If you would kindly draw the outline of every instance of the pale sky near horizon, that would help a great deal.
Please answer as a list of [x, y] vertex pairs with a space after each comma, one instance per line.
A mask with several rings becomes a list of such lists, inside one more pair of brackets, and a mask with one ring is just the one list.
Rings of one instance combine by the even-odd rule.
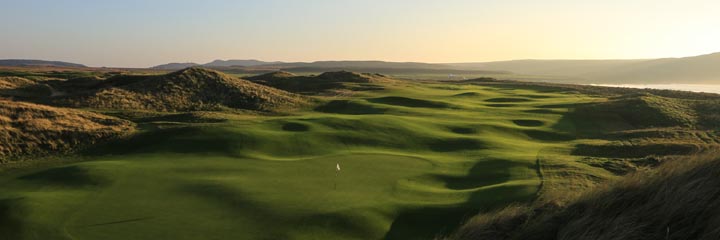
[[85, 64], [90, 66], [145, 67], [171, 62], [191, 62], [204, 63], [217, 59], [256, 59], [270, 61], [367, 60], [436, 62], [474, 62], [517, 59], [630, 59], [692, 56], [720, 51], [720, 1], [714, 0], [496, 0], [262, 0], [209, 0], [205, 1], [175, 0], [72, 0], [64, 1], [42, 0], [0, 0], [0, 59], [12, 58], [58, 60]]

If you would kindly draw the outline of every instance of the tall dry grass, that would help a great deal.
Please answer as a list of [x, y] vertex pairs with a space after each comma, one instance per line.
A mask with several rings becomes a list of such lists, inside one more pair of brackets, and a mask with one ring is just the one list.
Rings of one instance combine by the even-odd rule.
[[720, 239], [720, 155], [717, 150], [689, 157], [679, 157], [662, 165], [654, 170], [634, 173], [608, 185], [588, 192], [576, 200], [564, 206], [549, 201], [529, 206], [513, 206], [493, 212], [481, 214], [470, 220], [454, 234], [444, 239], [481, 239], [485, 240], [506, 239], [548, 240], [553, 239], [571, 240], [582, 239], [611, 240], [676, 239]]
[[79, 147], [103, 141], [131, 133], [134, 128], [134, 124], [128, 121], [93, 113], [72, 109], [58, 108], [35, 104], [0, 99], [0, 161], [7, 161], [29, 156], [41, 155], [50, 153], [69, 152]]

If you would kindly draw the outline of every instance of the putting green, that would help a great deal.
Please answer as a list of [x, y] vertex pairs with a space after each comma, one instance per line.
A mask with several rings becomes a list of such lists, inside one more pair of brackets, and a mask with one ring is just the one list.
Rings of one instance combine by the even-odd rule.
[[[571, 93], [547, 92], [528, 89], [506, 89], [469, 85], [401, 83], [385, 86], [385, 90], [360, 93], [352, 98], [329, 99], [327, 104], [290, 116], [271, 117], [260, 116], [218, 123], [157, 123], [131, 139], [92, 149], [81, 156], [85, 161], [7, 173], [1, 178], [0, 215], [0, 234], [18, 239], [429, 239], [460, 224], [464, 219], [479, 211], [535, 198], [541, 182], [536, 162], [538, 152], [544, 148], [569, 146], [574, 126], [571, 121], [562, 121], [569, 104], [594, 101], [591, 97]], [[336, 173], [336, 163], [343, 169]]]

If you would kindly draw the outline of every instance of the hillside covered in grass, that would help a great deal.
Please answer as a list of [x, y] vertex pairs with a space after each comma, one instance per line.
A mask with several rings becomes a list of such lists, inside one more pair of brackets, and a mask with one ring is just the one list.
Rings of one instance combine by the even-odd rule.
[[70, 109], [52, 107], [28, 103], [5, 100], [0, 100], [0, 162], [4, 162], [22, 157], [26, 158], [33, 155], [38, 156], [54, 153], [64, 153], [74, 150], [79, 147], [86, 146], [127, 135], [134, 131], [134, 124], [128, 121], [93, 113]]
[[603, 187], [587, 192], [577, 200], [561, 206], [549, 203], [532, 207], [526, 206], [512, 206], [499, 211], [483, 214], [472, 219], [456, 233], [446, 239], [481, 240], [495, 240], [518, 239], [528, 240], [583, 239], [647, 240], [656, 239], [720, 239], [720, 190], [719, 186], [720, 162], [716, 152], [690, 157], [678, 157], [654, 170], [636, 173]]
[[294, 94], [257, 84], [230, 76], [217, 71], [200, 68], [188, 68], [178, 71], [163, 75], [152, 76], [128, 76], [122, 75], [109, 78], [102, 81], [96, 81], [96, 85], [91, 85], [89, 90], [77, 92], [51, 100], [55, 104], [65, 106], [106, 109], [146, 110], [163, 111], [218, 110], [225, 108], [265, 111], [296, 107], [304, 104], [305, 99]]
[[370, 90], [383, 88], [377, 84], [385, 83], [390, 83], [396, 81], [382, 74], [362, 73], [358, 73], [345, 71], [327, 72], [314, 76], [298, 76], [288, 72], [280, 71], [245, 78], [251, 81], [276, 88], [292, 92], [305, 93], [316, 93], [326, 91], [350, 89], [353, 90]]

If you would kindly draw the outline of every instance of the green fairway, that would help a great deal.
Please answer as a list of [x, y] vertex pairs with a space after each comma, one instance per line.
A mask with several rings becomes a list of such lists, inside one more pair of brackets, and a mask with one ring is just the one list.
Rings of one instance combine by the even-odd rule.
[[[592, 97], [573, 93], [454, 84], [423, 84], [401, 82], [389, 84], [381, 91], [359, 92], [353, 97], [324, 99], [326, 103], [286, 116], [242, 116], [217, 123], [156, 122], [143, 125], [144, 130], [130, 139], [91, 149], [77, 156], [87, 161], [9, 172], [1, 178], [0, 213], [0, 231], [13, 239], [428, 239], [450, 230], [478, 211], [534, 199], [541, 185], [537, 156], [542, 149], [560, 149], [570, 147], [576, 130], [574, 121], [568, 121], [565, 114], [573, 104], [595, 101]], [[336, 164], [340, 165], [341, 171], [336, 173]]]

